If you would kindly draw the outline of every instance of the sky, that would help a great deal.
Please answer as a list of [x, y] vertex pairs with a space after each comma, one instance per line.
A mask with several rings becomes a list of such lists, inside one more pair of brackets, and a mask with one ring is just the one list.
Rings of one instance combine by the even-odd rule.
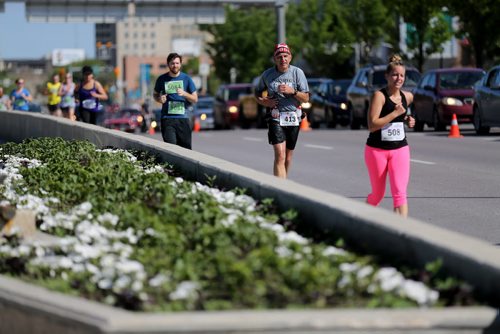
[[95, 58], [95, 29], [93, 23], [29, 23], [26, 18], [24, 2], [20, 3], [5, 2], [5, 12], [0, 12], [0, 59], [39, 59], [51, 55], [53, 49], [84, 49], [86, 58]]

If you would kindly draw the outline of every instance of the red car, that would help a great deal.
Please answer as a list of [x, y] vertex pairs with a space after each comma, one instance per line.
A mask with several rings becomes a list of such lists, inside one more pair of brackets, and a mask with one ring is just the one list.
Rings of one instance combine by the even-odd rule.
[[131, 108], [127, 108], [114, 112], [108, 113], [104, 121], [104, 127], [111, 129], [119, 130], [134, 133], [139, 132], [143, 132], [147, 131], [147, 125], [144, 117], [140, 111], [136, 109]]
[[213, 107], [214, 113], [214, 124], [215, 128], [231, 128], [239, 124], [240, 120], [241, 105], [240, 97], [243, 96], [253, 94], [252, 85], [251, 83], [238, 83], [234, 84], [221, 85], [216, 94]]
[[419, 132], [423, 130], [425, 123], [436, 131], [442, 131], [446, 129], [446, 125], [450, 125], [454, 113], [459, 123], [471, 123], [473, 119], [474, 90], [473, 87], [485, 74], [484, 70], [477, 68], [448, 68], [446, 69], [437, 69], [426, 72], [413, 92], [414, 94], [413, 112], [416, 122], [414, 130]]

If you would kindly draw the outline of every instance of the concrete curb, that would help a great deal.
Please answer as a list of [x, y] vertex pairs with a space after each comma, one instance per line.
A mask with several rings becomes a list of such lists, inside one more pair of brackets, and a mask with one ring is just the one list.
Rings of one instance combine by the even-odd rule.
[[[315, 225], [327, 232], [334, 232], [367, 251], [388, 256], [410, 259], [418, 266], [422, 266], [441, 257], [445, 269], [473, 285], [477, 291], [497, 305], [500, 298], [500, 250], [482, 241], [452, 232], [412, 219], [405, 220], [385, 210], [371, 207], [363, 203], [321, 191], [287, 180], [283, 180], [222, 160], [145, 137], [132, 135], [44, 115], [19, 112], [0, 112], [0, 138], [17, 142], [29, 137], [61, 137], [67, 139], [88, 140], [100, 147], [110, 146], [126, 149], [137, 149], [150, 151], [180, 169], [188, 178], [204, 182], [208, 176], [215, 177], [218, 185], [228, 188], [239, 187], [248, 189], [251, 195], [257, 199], [272, 198], [283, 209], [295, 208], [307, 222]], [[79, 330], [73, 333], [168, 333], [172, 332], [193, 333], [229, 332], [234, 333], [301, 333], [322, 332], [334, 330], [347, 333], [372, 333], [382, 328], [384, 333], [412, 332], [439, 333], [482, 333], [484, 328], [489, 333], [500, 332], [500, 326], [494, 322], [498, 315], [495, 310], [488, 308], [466, 308], [435, 310], [393, 310], [250, 311], [179, 313], [164, 315], [140, 314], [111, 309], [104, 311], [105, 305], [88, 306], [88, 317], [78, 318], [64, 302], [69, 296], [56, 297], [59, 304], [51, 306], [49, 313], [42, 306], [54, 300], [51, 296], [41, 301], [34, 297], [43, 295], [38, 287], [35, 296], [20, 294], [27, 289], [0, 280], [0, 304], [18, 313], [30, 309], [26, 316], [39, 315], [43, 324], [62, 323], [78, 323]], [[92, 302], [74, 298], [79, 306], [75, 312], [82, 315], [82, 308]], [[25, 320], [25, 326], [33, 321]]]
[[0, 276], [0, 333], [7, 333], [138, 333], [300, 333], [403, 333], [498, 333], [495, 323], [498, 311], [488, 308], [405, 309], [395, 310], [384, 309], [286, 310], [236, 311], [201, 312], [178, 312], [165, 314], [135, 313], [111, 307], [90, 301], [57, 293], [12, 279]]

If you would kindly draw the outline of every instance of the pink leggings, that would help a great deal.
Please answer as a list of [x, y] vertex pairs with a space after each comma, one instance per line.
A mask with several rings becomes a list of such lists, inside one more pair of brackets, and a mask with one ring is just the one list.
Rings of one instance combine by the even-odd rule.
[[401, 148], [393, 150], [386, 150], [365, 146], [365, 159], [371, 183], [372, 191], [367, 198], [367, 203], [377, 207], [384, 197], [386, 186], [386, 177], [389, 172], [390, 187], [393, 199], [393, 205], [395, 209], [407, 203], [407, 188], [409, 180], [410, 170], [410, 153], [409, 146], [405, 146]]

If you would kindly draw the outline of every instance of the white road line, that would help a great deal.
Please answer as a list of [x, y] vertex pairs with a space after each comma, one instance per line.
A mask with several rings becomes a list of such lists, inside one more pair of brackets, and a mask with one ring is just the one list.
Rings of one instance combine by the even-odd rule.
[[250, 137], [243, 137], [244, 140], [252, 141], [261, 142], [265, 139], [262, 138]]
[[411, 162], [423, 164], [430, 165], [435, 165], [435, 163], [433, 162], [426, 161], [420, 160], [410, 159]]
[[330, 146], [317, 145], [311, 144], [306, 144], [304, 145], [305, 147], [314, 148], [327, 150], [331, 150], [334, 148]]

